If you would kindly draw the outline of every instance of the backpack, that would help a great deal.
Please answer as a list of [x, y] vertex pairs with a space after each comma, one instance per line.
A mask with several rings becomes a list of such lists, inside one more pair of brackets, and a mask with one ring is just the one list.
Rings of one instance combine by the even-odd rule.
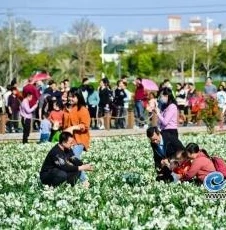
[[217, 171], [223, 174], [224, 178], [226, 178], [226, 163], [222, 158], [214, 156], [215, 157], [210, 157], [206, 150], [205, 149], [201, 149], [201, 152], [205, 154], [207, 158], [209, 158], [213, 163], [216, 170]]
[[225, 179], [226, 177], [226, 164], [224, 160], [222, 158], [218, 157], [212, 157], [211, 159], [215, 167], [216, 171], [221, 172], [223, 175]]

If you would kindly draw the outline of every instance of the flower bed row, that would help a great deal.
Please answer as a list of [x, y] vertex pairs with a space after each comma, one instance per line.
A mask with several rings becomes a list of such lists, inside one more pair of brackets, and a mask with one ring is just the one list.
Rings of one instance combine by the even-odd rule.
[[[44, 187], [40, 184], [38, 176], [40, 168], [48, 150], [53, 146], [49, 144], [40, 145], [34, 144], [25, 145], [8, 143], [0, 145], [1, 162], [0, 167], [0, 229], [115, 229], [222, 229], [226, 229], [226, 200], [215, 201], [207, 200], [204, 194], [206, 189], [188, 183], [178, 184], [165, 184], [161, 182], [155, 182], [155, 176], [152, 154], [146, 137], [128, 136], [107, 138], [93, 141], [90, 151], [84, 154], [83, 161], [92, 163], [95, 167], [95, 171], [89, 174], [91, 187], [88, 191], [78, 184], [74, 187], [63, 185], [55, 189]], [[197, 142], [211, 153], [217, 153], [225, 159], [225, 143], [226, 135], [209, 135], [188, 135], [181, 138], [184, 144], [191, 142]]]

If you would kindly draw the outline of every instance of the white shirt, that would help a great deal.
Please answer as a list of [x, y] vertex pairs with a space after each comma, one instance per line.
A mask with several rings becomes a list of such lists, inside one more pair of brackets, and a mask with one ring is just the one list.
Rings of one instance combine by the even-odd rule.
[[218, 91], [217, 94], [217, 99], [219, 108], [223, 108], [226, 104], [226, 92], [224, 91]]
[[12, 92], [11, 91], [7, 91], [3, 96], [5, 102], [5, 106], [8, 106], [8, 99]]
[[127, 109], [129, 108], [129, 103], [131, 100], [131, 93], [128, 89], [124, 89], [125, 92], [127, 96], [128, 97], [124, 98], [124, 108]]

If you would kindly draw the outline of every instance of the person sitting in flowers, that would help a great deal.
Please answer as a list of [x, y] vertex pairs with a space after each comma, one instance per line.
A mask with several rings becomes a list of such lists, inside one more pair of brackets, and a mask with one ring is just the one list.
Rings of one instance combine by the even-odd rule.
[[178, 151], [176, 154], [175, 159], [169, 160], [170, 159], [165, 159], [161, 161], [162, 167], [162, 169], [157, 178], [158, 181], [161, 180], [168, 182], [175, 182], [179, 181], [180, 176], [184, 176], [191, 166], [191, 162], [188, 158], [187, 160], [187, 155], [185, 151], [183, 149], [182, 151]]
[[203, 182], [205, 177], [210, 173], [216, 171], [216, 170], [212, 161], [208, 156], [207, 158], [208, 155], [205, 150], [201, 150], [197, 144], [195, 143], [190, 143], [185, 147], [188, 159], [192, 159], [192, 163], [190, 169], [183, 175], [179, 175], [178, 178], [182, 181], [190, 181], [194, 179], [196, 181], [195, 182], [199, 183]]
[[152, 151], [153, 149], [154, 157], [155, 167], [158, 173], [161, 170], [162, 166], [161, 162], [162, 160], [167, 158], [171, 159], [175, 153], [184, 149], [184, 147], [180, 140], [178, 139], [176, 135], [168, 135], [168, 133], [164, 132], [160, 132], [158, 128], [156, 127], [149, 127], [147, 130], [146, 134], [149, 139], [151, 143]]
[[42, 166], [40, 174], [40, 178], [42, 183], [43, 184], [56, 187], [65, 182], [70, 184], [74, 186], [82, 171], [93, 171], [93, 166], [89, 164], [83, 164], [80, 160], [75, 157], [71, 148], [75, 144], [74, 139], [72, 134], [68, 132], [61, 132], [59, 139], [59, 143], [54, 146], [49, 152], [46, 157]]

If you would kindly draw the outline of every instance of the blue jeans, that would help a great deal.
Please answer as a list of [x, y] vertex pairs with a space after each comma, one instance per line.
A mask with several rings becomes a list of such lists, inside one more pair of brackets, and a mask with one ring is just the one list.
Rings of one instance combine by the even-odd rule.
[[[82, 153], [84, 149], [84, 146], [81, 144], [79, 144], [74, 146], [73, 145], [72, 150], [76, 158], [78, 158], [80, 161]], [[87, 177], [85, 172], [83, 171], [81, 171], [80, 178], [79, 176], [81, 182], [83, 182], [87, 180]]]
[[143, 103], [140, 99], [139, 101], [135, 101], [135, 112], [134, 110], [135, 114], [135, 118], [139, 120], [136, 120], [136, 125], [140, 126], [141, 125], [140, 121], [144, 121], [144, 108]]
[[49, 140], [50, 134], [48, 133], [41, 133], [40, 138], [40, 143], [48, 142]]

